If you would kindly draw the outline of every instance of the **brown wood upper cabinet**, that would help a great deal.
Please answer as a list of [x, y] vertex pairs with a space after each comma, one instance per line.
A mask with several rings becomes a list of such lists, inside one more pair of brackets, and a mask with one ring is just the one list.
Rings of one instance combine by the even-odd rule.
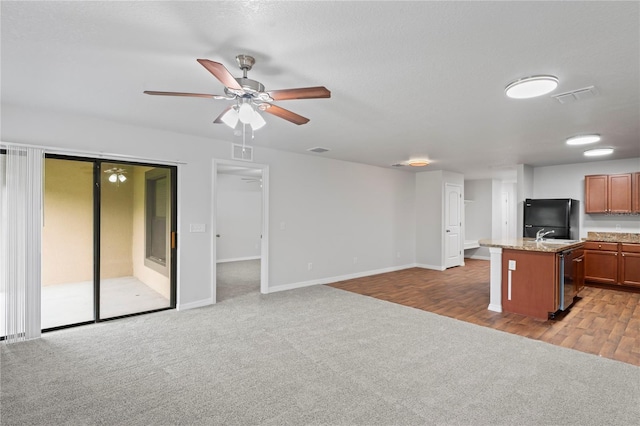
[[640, 213], [640, 172], [635, 172], [637, 173], [633, 173], [632, 182], [632, 208], [633, 212]]
[[605, 175], [593, 175], [585, 176], [585, 213], [591, 214], [598, 213], [629, 213], [633, 212], [632, 203], [632, 183], [638, 173], [623, 173], [625, 174]]

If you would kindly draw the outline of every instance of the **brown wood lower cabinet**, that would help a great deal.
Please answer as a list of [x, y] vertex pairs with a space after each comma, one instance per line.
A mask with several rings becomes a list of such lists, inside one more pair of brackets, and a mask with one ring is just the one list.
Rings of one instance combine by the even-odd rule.
[[585, 279], [586, 283], [609, 284], [636, 287], [640, 287], [640, 244], [620, 243], [585, 242]]
[[619, 281], [621, 285], [635, 286], [640, 287], [640, 244], [626, 244], [622, 243], [620, 248], [619, 275]]

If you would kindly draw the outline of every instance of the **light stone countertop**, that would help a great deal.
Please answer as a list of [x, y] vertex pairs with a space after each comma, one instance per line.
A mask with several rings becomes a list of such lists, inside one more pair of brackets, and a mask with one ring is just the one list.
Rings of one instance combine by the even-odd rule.
[[519, 238], [515, 239], [487, 239], [479, 240], [479, 245], [483, 247], [494, 247], [507, 249], [542, 252], [555, 253], [569, 249], [578, 247], [584, 244], [584, 241], [570, 240], [575, 242], [565, 242], [568, 240], [557, 240], [549, 239], [541, 242], [537, 242], [532, 238]]
[[640, 243], [640, 233], [627, 233], [605, 232], [588, 232], [586, 241], [610, 242], [631, 243]]

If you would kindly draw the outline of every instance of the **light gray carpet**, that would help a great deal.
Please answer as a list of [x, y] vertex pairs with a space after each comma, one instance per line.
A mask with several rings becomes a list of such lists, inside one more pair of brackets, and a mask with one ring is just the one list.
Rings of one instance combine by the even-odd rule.
[[317, 286], [267, 295], [249, 294], [208, 307], [180, 312], [168, 311], [49, 333], [43, 339], [12, 345], [1, 345], [1, 425], [176, 425], [422, 425], [426, 424], [465, 425], [637, 425], [640, 418], [640, 368], [626, 364], [324, 286]]
[[216, 270], [216, 285], [217, 301], [219, 302], [255, 292], [259, 292], [261, 281], [260, 273], [261, 263], [261, 259], [218, 263]]

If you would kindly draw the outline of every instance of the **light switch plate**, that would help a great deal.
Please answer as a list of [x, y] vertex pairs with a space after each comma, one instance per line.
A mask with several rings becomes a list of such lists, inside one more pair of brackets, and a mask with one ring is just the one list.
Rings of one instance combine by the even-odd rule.
[[195, 233], [202, 233], [206, 232], [206, 224], [190, 224], [190, 232]]

